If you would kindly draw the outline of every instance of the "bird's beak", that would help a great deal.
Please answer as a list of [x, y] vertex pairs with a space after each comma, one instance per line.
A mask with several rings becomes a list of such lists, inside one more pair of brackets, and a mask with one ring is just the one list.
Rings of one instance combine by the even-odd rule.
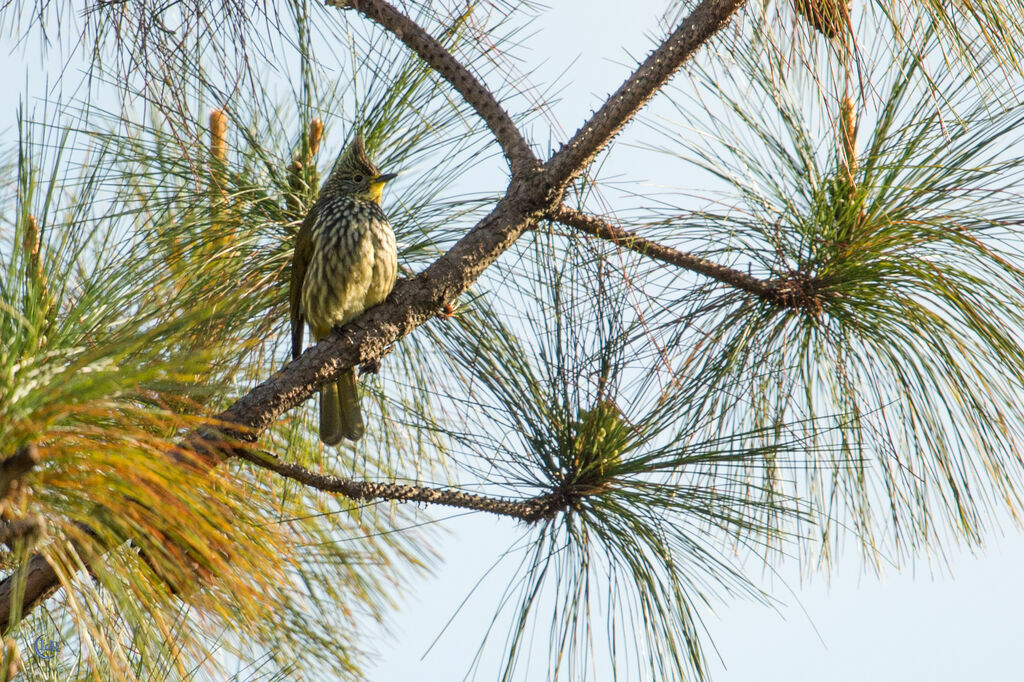
[[371, 180], [369, 189], [371, 199], [379, 205], [382, 199], [383, 189], [386, 183], [395, 178], [398, 174], [393, 173], [389, 174], [383, 174], [376, 177]]

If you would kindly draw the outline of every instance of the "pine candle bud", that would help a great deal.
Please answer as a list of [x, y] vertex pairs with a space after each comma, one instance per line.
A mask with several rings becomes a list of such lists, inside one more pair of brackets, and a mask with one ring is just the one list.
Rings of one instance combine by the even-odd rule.
[[848, 0], [795, 0], [795, 10], [806, 22], [829, 39], [832, 40], [844, 34], [848, 24], [849, 9]]
[[321, 141], [324, 128], [322, 120], [318, 118], [313, 118], [310, 123], [308, 138], [308, 150], [307, 165], [318, 152]]
[[845, 95], [840, 102], [839, 121], [842, 162], [846, 172], [852, 182], [857, 170], [856, 146], [856, 114], [853, 100], [849, 95]]
[[23, 247], [28, 257], [29, 265], [29, 274], [37, 280], [42, 280], [42, 269], [40, 257], [41, 237], [37, 221], [34, 215], [29, 215], [26, 224]]
[[211, 157], [222, 162], [226, 160], [226, 146], [227, 118], [223, 111], [218, 109], [215, 109], [210, 112], [209, 118], [210, 138], [210, 151]]

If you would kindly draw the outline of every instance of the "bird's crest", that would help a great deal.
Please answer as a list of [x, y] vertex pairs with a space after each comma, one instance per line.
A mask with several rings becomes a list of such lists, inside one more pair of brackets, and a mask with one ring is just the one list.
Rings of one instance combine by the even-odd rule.
[[345, 148], [321, 190], [320, 197], [351, 196], [361, 197], [380, 203], [381, 186], [373, 186], [373, 180], [381, 175], [366, 153], [363, 138], [358, 136]]
[[358, 134], [343, 152], [337, 164], [335, 172], [347, 174], [363, 173], [370, 176], [375, 177], [380, 174], [377, 169], [366, 154], [363, 137]]

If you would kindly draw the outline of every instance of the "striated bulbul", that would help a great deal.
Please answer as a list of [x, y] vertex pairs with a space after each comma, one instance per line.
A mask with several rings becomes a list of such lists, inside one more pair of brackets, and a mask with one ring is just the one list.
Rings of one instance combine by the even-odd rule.
[[[303, 324], [308, 324], [313, 338], [318, 341], [327, 336], [334, 327], [343, 325], [386, 298], [394, 286], [397, 268], [397, 253], [394, 233], [380, 205], [384, 185], [396, 174], [381, 174], [367, 156], [362, 138], [357, 137], [344, 151], [303, 222], [297, 237], [291, 272], [290, 304], [293, 360], [303, 351]], [[363, 436], [364, 426], [359, 404], [355, 368], [349, 368], [337, 380], [320, 387], [319, 437], [325, 444], [336, 445], [344, 438], [354, 441]]]

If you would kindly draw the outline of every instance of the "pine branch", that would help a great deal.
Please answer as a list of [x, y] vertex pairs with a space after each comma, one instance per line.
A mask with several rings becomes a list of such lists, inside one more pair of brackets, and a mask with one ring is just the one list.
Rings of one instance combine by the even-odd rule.
[[559, 183], [565, 183], [580, 174], [596, 156], [634, 116], [667, 82], [690, 56], [726, 25], [736, 11], [744, 4], [745, 0], [703, 0], [669, 37], [663, 41], [587, 122], [583, 124], [569, 141], [564, 144], [545, 166], [551, 178]]
[[[383, 357], [394, 343], [443, 310], [443, 306], [465, 292], [491, 264], [540, 219], [561, 205], [565, 185], [584, 170], [592, 159], [702, 44], [720, 30], [745, 0], [704, 0], [620, 87], [588, 122], [542, 167], [519, 165], [506, 192], [492, 211], [446, 253], [415, 278], [400, 280], [387, 300], [331, 334], [217, 416], [221, 423], [222, 437], [252, 443], [280, 415], [306, 401], [321, 384], [336, 379], [342, 370]], [[410, 19], [379, 0], [359, 0], [348, 5], [378, 12], [398, 30], [394, 33], [418, 52], [470, 102], [511, 148], [518, 147], [502, 131], [512, 123], [491, 94], [448, 54]], [[40, 554], [31, 557], [23, 573], [16, 572], [0, 582], [0, 631], [6, 632], [11, 624], [12, 602], [18, 594], [24, 613], [59, 586], [57, 575]], [[219, 464], [231, 452], [206, 450], [209, 466]], [[194, 433], [186, 441], [210, 443], [210, 438]], [[24, 593], [17, 585], [27, 575]]]
[[33, 444], [29, 444], [20, 448], [11, 456], [0, 462], [0, 500], [5, 499], [9, 493], [13, 484], [38, 464], [40, 459], [37, 447]]
[[29, 541], [38, 535], [42, 529], [44, 521], [41, 517], [34, 517], [30, 518], [18, 519], [0, 523], [0, 543], [10, 547], [19, 540], [24, 540]]
[[428, 64], [456, 90], [487, 124], [502, 148], [514, 175], [536, 167], [539, 163], [515, 124], [491, 92], [462, 64], [456, 59], [434, 38], [411, 19], [383, 0], [327, 0], [326, 5], [342, 8], [352, 8], [394, 35]]
[[552, 220], [599, 238], [607, 240], [639, 254], [695, 272], [772, 302], [777, 302], [779, 295], [778, 289], [773, 282], [761, 280], [743, 272], [718, 264], [698, 256], [676, 250], [646, 239], [596, 216], [585, 214], [577, 210], [563, 206], [549, 213], [548, 217]]
[[[727, 10], [716, 11], [720, 0], [705, 0], [616, 92], [617, 104], [603, 106], [545, 166], [532, 173], [514, 174], [505, 195], [490, 213], [446, 253], [415, 278], [399, 280], [389, 298], [305, 352], [300, 357], [238, 401], [218, 417], [226, 424], [240, 426], [227, 434], [251, 442], [281, 414], [305, 401], [318, 386], [336, 378], [343, 369], [379, 359], [388, 352], [392, 344], [438, 313], [444, 305], [464, 293], [491, 264], [543, 215], [561, 206], [561, 191], [556, 189], [582, 170], [596, 151], [606, 145], [616, 131], [639, 110], [696, 49], [719, 30], [744, 0], [730, 0]], [[595, 137], [594, 129], [608, 129], [615, 120], [620, 122], [605, 137]], [[594, 150], [590, 155], [569, 155], [567, 150], [586, 148]], [[577, 159], [579, 167], [566, 170], [569, 158]], [[666, 54], [672, 54], [671, 71]], [[625, 102], [632, 102], [634, 108], [627, 110]]]
[[[35, 554], [24, 564], [0, 583], [0, 629], [6, 634], [11, 623], [17, 623], [24, 614], [29, 612], [60, 588], [59, 577], [56, 571], [43, 554]], [[11, 609], [19, 605], [19, 613], [12, 614]]]
[[472, 494], [449, 488], [438, 488], [399, 484], [362, 481], [315, 473], [299, 465], [272, 458], [268, 459], [250, 451], [236, 450], [234, 454], [258, 466], [275, 472], [286, 478], [296, 481], [306, 486], [326, 492], [338, 493], [351, 500], [384, 500], [428, 503], [457, 508], [481, 511], [529, 522], [552, 518], [564, 505], [556, 495], [542, 495], [531, 498], [518, 500]]

